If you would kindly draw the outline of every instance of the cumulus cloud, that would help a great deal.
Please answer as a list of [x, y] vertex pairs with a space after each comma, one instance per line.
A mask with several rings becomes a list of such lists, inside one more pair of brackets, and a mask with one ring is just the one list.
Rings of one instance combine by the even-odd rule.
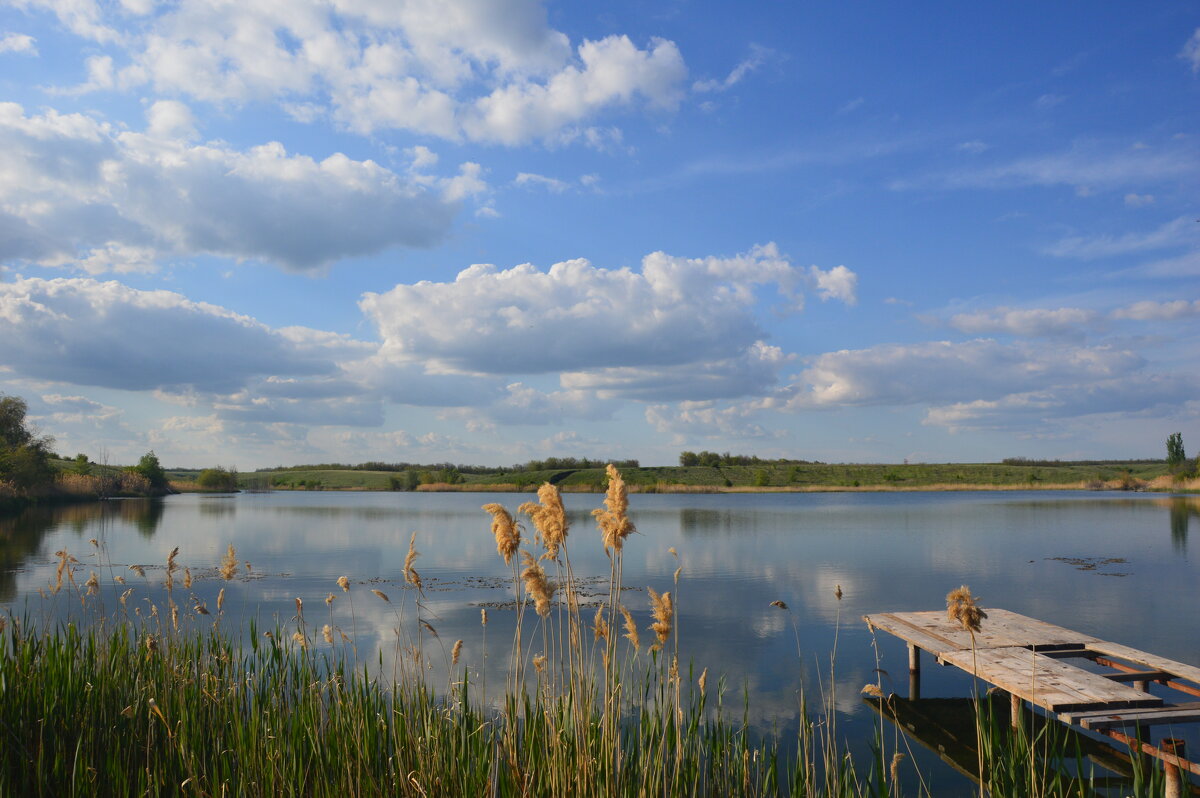
[[682, 258], [658, 252], [645, 256], [639, 270], [598, 268], [583, 258], [557, 263], [544, 273], [529, 263], [501, 271], [490, 265], [475, 265], [459, 273], [454, 282], [402, 284], [383, 294], [366, 293], [359, 305], [376, 326], [383, 341], [380, 355], [395, 363], [421, 363], [431, 370], [484, 374], [527, 374], [612, 368], [676, 366], [741, 357], [763, 337], [753, 310], [765, 288], [771, 287], [795, 308], [803, 303], [803, 288], [813, 280], [810, 272], [794, 266], [771, 244], [735, 257]]
[[955, 314], [949, 321], [950, 326], [962, 332], [973, 335], [1006, 334], [1025, 337], [1082, 337], [1087, 328], [1095, 324], [1100, 315], [1095, 311], [1079, 308], [1033, 309], [1016, 309], [1000, 307], [971, 313]]
[[27, 259], [50, 265], [72, 264], [91, 271], [145, 271], [156, 254], [206, 254], [267, 260], [297, 271], [322, 267], [342, 258], [372, 254], [394, 246], [432, 246], [445, 234], [457, 210], [457, 199], [483, 189], [478, 166], [467, 164], [457, 177], [434, 183], [434, 190], [369, 161], [357, 161], [339, 153], [320, 161], [288, 153], [276, 142], [241, 151], [215, 144], [192, 146], [175, 137], [193, 132], [190, 111], [180, 103], [162, 102], [152, 105], [147, 133], [123, 132], [84, 115], [50, 112], [28, 116], [18, 104], [0, 103], [0, 233], [0, 260]]
[[752, 419], [758, 410], [747, 403], [723, 407], [711, 402], [695, 402], [685, 401], [674, 405], [660, 404], [648, 406], [645, 411], [645, 417], [648, 423], [660, 432], [672, 434], [679, 443], [699, 437], [710, 439], [753, 439], [770, 437], [771, 433]]
[[355, 0], [272, 2], [224, 5], [202, 0], [180, 0], [119, 33], [126, 21], [93, 2], [60, 3], [55, 0], [21, 0], [22, 5], [52, 9], [75, 34], [122, 46], [125, 59], [89, 76], [88, 90], [150, 83], [162, 95], [183, 95], [209, 103], [276, 101], [297, 119], [313, 119], [328, 115], [362, 134], [392, 128], [445, 138], [515, 144], [537, 139], [560, 141], [596, 133], [591, 118], [636, 102], [652, 108], [673, 109], [681, 99], [687, 70], [675, 43], [653, 38], [643, 49], [619, 33], [573, 47], [567, 36], [549, 26], [543, 4], [534, 0], [467, 0], [450, 4], [426, 0], [386, 4]]
[[560, 424], [565, 421], [582, 419], [595, 420], [610, 417], [616, 404], [597, 397], [595, 393], [583, 390], [567, 390], [544, 392], [519, 382], [507, 385], [504, 394], [487, 409], [486, 416], [492, 421], [507, 425], [519, 424], [528, 425]]
[[139, 291], [117, 283], [82, 279], [26, 279], [0, 285], [0, 363], [23, 376], [70, 384], [136, 390], [204, 391], [229, 395], [241, 389], [250, 381], [271, 376], [334, 376], [338, 371], [328, 348], [314, 344], [304, 345], [247, 317], [210, 304], [193, 302], [172, 291]]

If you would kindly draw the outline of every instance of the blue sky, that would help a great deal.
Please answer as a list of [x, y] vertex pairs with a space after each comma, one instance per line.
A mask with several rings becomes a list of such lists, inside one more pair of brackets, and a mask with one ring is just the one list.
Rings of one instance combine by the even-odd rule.
[[1168, 433], [1196, 434], [1200, 403], [1200, 12], [1193, 3], [961, 5], [661, 2], [588, 4], [515, 0], [260, 0], [249, 4], [196, 0], [8, 0], [0, 5], [0, 392], [25, 396], [34, 420], [64, 451], [128, 462], [152, 447], [167, 464], [255, 466], [365, 460], [509, 464], [547, 455], [638, 458], [647, 464], [671, 464], [684, 448], [833, 461], [979, 461], [1010, 457], [1161, 457]]

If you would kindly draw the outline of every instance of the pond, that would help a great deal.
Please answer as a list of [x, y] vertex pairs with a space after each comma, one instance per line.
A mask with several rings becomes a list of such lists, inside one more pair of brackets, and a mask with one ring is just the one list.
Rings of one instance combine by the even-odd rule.
[[[1024, 491], [1019, 492], [633, 495], [629, 510], [639, 533], [625, 542], [623, 603], [633, 612], [646, 641], [651, 620], [645, 587], [672, 592], [677, 607], [681, 662], [724, 678], [726, 707], [749, 707], [750, 720], [763, 729], [794, 730], [801, 687], [813, 701], [832, 694], [837, 708], [838, 729], [864, 757], [879, 720], [859, 691], [882, 676], [884, 691], [906, 694], [907, 664], [905, 645], [884, 633], [876, 640], [861, 619], [864, 613], [944, 608], [947, 591], [966, 583], [985, 607], [1001, 607], [1191, 664], [1200, 664], [1198, 541], [1188, 541], [1200, 511], [1197, 498], [1115, 493]], [[229, 495], [179, 495], [160, 500], [124, 500], [35, 511], [0, 521], [0, 607], [42, 622], [117, 613], [120, 594], [129, 588], [128, 607], [161, 600], [165, 561], [173, 548], [193, 576], [183, 623], [210, 624], [186, 610], [197, 603], [214, 610], [218, 591], [225, 587], [226, 624], [246, 630], [252, 617], [262, 629], [294, 628], [298, 596], [310, 626], [331, 622], [352, 638], [363, 662], [392, 655], [398, 625], [414, 623], [416, 593], [404, 584], [403, 567], [413, 531], [425, 590], [418, 615], [437, 632], [436, 647], [464, 640], [463, 660], [482, 683], [502, 684], [513, 620], [511, 571], [498, 556], [482, 503], [499, 502], [514, 512], [529, 494], [276, 492]], [[569, 493], [563, 497], [572, 521], [567, 547], [576, 579], [600, 601], [610, 567], [590, 513], [604, 497]], [[67, 591], [43, 598], [55, 578], [56, 552], [65, 549], [79, 560], [79, 584], [94, 570], [100, 583], [100, 597], [85, 606]], [[970, 695], [970, 681], [954, 668], [926, 668], [922, 697]], [[933, 757], [916, 753], [926, 776], [954, 791], [960, 778]], [[216, 569], [231, 543], [242, 566], [233, 582], [222, 581]], [[345, 574], [353, 585], [345, 599], [335, 581]], [[480, 608], [490, 611], [485, 641]], [[337, 597], [331, 612], [323, 601], [332, 591]], [[369, 593], [371, 588], [389, 595], [388, 603]]]

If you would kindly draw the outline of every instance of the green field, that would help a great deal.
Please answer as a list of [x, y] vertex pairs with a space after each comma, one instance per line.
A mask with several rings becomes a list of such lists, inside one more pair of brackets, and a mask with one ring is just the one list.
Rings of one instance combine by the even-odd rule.
[[[918, 489], [936, 486], [959, 487], [1038, 487], [1126, 481], [1134, 485], [1168, 474], [1165, 463], [1127, 462], [1108, 462], [1097, 464], [1064, 463], [1047, 465], [987, 463], [973, 464], [816, 464], [691, 467], [672, 466], [628, 468], [622, 471], [630, 486], [642, 491], [685, 489], [799, 490], [888, 488]], [[344, 470], [282, 470], [240, 474], [241, 486], [270, 486], [277, 489], [366, 490], [397, 490], [403, 483], [404, 472]], [[501, 485], [517, 490], [533, 490], [543, 482], [551, 482], [566, 490], [603, 491], [605, 473], [600, 469], [503, 471], [464, 475], [456, 489], [469, 490]]]

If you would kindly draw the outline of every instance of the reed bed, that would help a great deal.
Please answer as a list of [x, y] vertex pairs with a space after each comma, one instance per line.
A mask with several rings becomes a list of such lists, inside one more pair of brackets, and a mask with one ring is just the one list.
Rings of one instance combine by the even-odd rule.
[[[102, 566], [121, 592], [116, 614], [104, 611], [97, 576], [64, 550], [45, 596], [52, 603], [66, 597], [82, 607], [77, 619], [53, 623], [9, 615], [0, 626], [0, 795], [398, 796], [900, 796], [899, 769], [907, 744], [897, 735], [888, 748], [881, 724], [871, 762], [856, 764], [836, 732], [833, 690], [822, 690], [813, 721], [805, 695], [798, 697], [796, 737], [756, 736], [748, 722], [748, 706], [727, 710], [725, 684], [682, 661], [678, 609], [682, 565], [667, 585], [647, 588], [649, 607], [630, 608], [623, 603], [622, 551], [635, 526], [627, 514], [628, 488], [610, 465], [604, 507], [593, 512], [611, 568], [607, 596], [599, 605], [583, 607], [570, 560], [571, 530], [557, 489], [547, 483], [514, 514], [500, 504], [485, 505], [499, 556], [510, 569], [515, 622], [502, 692], [489, 694], [460, 656], [463, 643], [443, 644], [425, 607], [416, 534], [409, 541], [402, 596], [363, 588], [344, 576], [331, 581], [319, 622], [308, 622], [300, 597], [291, 621], [262, 630], [251, 620], [245, 630], [227, 623], [223, 589], [209, 606], [190, 595], [193, 573], [170, 553], [155, 600], [133, 605], [124, 575]], [[394, 609], [396, 626], [390, 659], [382, 647], [373, 661], [359, 661], [355, 601], [383, 601]], [[1075, 794], [1025, 789], [1041, 772], [997, 745], [985, 772], [1005, 775], [994, 795]], [[245, 568], [231, 544], [211, 578], [234, 579]], [[447, 674], [445, 686], [431, 684], [430, 671]], [[146, 579], [145, 568], [129, 566], [129, 578]], [[481, 610], [485, 647], [489, 609]]]

